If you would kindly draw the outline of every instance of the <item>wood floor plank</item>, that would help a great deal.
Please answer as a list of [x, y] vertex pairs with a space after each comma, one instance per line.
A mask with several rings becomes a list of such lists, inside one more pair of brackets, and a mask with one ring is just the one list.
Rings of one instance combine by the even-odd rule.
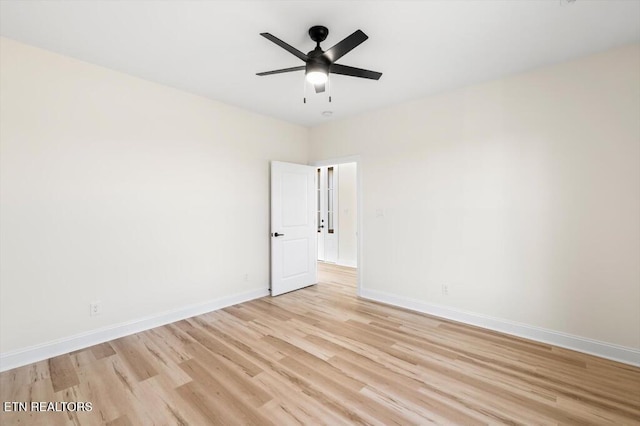
[[[206, 366], [206, 373], [213, 376], [221, 385], [229, 389], [231, 393], [243, 399], [253, 407], [260, 407], [272, 399], [269, 392], [258, 386], [252, 381], [250, 376], [246, 375], [242, 371], [235, 369], [231, 363], [218, 355], [210, 352], [202, 345], [195, 343], [189, 346], [189, 350], [193, 355], [193, 360], [185, 361], [181, 366], [188, 365], [192, 361], [197, 361], [195, 367], [192, 365], [189, 370], [190, 372], [201, 371], [198, 367], [202, 365]], [[196, 381], [201, 379], [192, 375], [192, 379]]]
[[71, 361], [76, 371], [83, 366], [89, 365], [93, 364], [96, 360], [96, 358], [91, 350], [87, 348], [87, 349], [79, 351], [74, 351], [76, 352], [70, 354]]
[[134, 425], [129, 419], [127, 415], [126, 414], [106, 423], [106, 426], [134, 426]]
[[203, 417], [201, 413], [179, 395], [173, 381], [166, 378], [162, 375], [158, 375], [138, 384], [138, 394], [142, 398], [141, 402], [146, 406], [152, 407], [154, 413], [153, 417], [157, 424], [173, 424], [182, 426], [191, 425], [204, 425], [209, 424], [208, 418]]
[[464, 425], [489, 424], [521, 424], [640, 425], [640, 368], [532, 341], [358, 298], [355, 269], [320, 263], [320, 284], [273, 298], [262, 298], [0, 373], [0, 398], [4, 401], [90, 401], [94, 408], [89, 412], [64, 412], [0, 411], [0, 425], [141, 425], [154, 424], [185, 425], [288, 424], [364, 425], [415, 424]]
[[397, 404], [405, 407], [407, 411], [413, 412], [425, 419], [436, 422], [458, 422], [467, 425], [480, 425], [484, 423], [467, 413], [463, 406], [458, 407], [454, 400], [446, 404], [418, 392], [422, 387], [422, 383], [418, 381], [408, 382], [405, 377], [384, 368], [379, 364], [363, 362], [362, 358], [357, 357], [358, 364], [337, 356], [330, 360], [330, 364], [343, 371], [367, 382], [365, 393], [370, 394], [378, 399], [392, 399]]
[[69, 355], [68, 354], [49, 359], [49, 369], [54, 392], [60, 391], [72, 386], [79, 384], [79, 381], [74, 367]]
[[181, 321], [179, 325], [182, 329], [199, 343], [212, 352], [217, 354], [235, 364], [243, 370], [248, 376], [254, 376], [262, 371], [260, 367], [243, 355], [231, 347], [199, 327], [196, 327], [188, 321]]
[[96, 359], [100, 359], [102, 358], [111, 356], [116, 354], [116, 353], [112, 346], [107, 342], [101, 344], [99, 344], [92, 347], [90, 349]]
[[[139, 403], [138, 388], [138, 379], [127, 361], [118, 356], [106, 358], [101, 374], [91, 368], [86, 370], [88, 378], [83, 388], [81, 383], [80, 390], [87, 401], [99, 401], [93, 404], [95, 410], [104, 411], [106, 419], [113, 420], [124, 413], [133, 424], [148, 424], [153, 422], [149, 414], [149, 408]], [[98, 396], [92, 397], [91, 392], [96, 392]]]
[[152, 363], [151, 358], [143, 351], [136, 347], [137, 340], [138, 340], [140, 336], [134, 335], [121, 338], [114, 341], [111, 344], [119, 356], [120, 359], [124, 361], [134, 374], [136, 381], [142, 381], [158, 374]]
[[92, 402], [92, 409], [91, 414], [103, 423], [109, 422], [125, 414], [127, 410], [126, 406], [126, 402], [128, 398], [126, 392], [121, 388], [121, 384], [115, 377], [113, 369], [113, 360], [110, 358], [105, 358], [98, 360], [91, 365], [80, 367], [78, 373], [80, 383], [77, 387], [79, 401], [87, 401]]
[[256, 382], [271, 393], [273, 399], [262, 407], [267, 416], [273, 419], [276, 424], [287, 425], [291, 424], [306, 425], [312, 424], [333, 426], [348, 425], [354, 424], [346, 416], [342, 416], [339, 411], [331, 410], [325, 405], [326, 401], [321, 400], [315, 396], [303, 391], [300, 387], [273, 371], [267, 370], [255, 377]]
[[252, 409], [251, 405], [244, 399], [235, 394], [233, 387], [226, 387], [194, 359], [183, 362], [181, 366], [195, 381], [182, 386], [178, 389], [186, 388], [182, 395], [195, 400], [209, 419], [222, 422], [218, 424], [233, 424], [272, 425], [273, 423], [258, 410]]
[[388, 406], [372, 404], [370, 400], [362, 396], [359, 392], [355, 392], [342, 384], [336, 374], [329, 376], [308, 368], [295, 358], [287, 356], [280, 363], [292, 373], [303, 380], [307, 385], [305, 391], [315, 398], [324, 402], [328, 408], [333, 410], [337, 409], [355, 423], [372, 424], [407, 424], [407, 418], [395, 412]]

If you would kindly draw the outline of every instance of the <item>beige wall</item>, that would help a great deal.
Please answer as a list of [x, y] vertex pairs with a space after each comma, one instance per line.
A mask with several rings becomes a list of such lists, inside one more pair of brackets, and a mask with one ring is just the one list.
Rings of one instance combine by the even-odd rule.
[[[638, 44], [536, 71], [419, 100], [311, 129], [305, 129], [1, 38], [0, 67], [0, 352], [14, 351], [208, 301], [268, 288], [268, 160], [305, 162], [359, 155], [363, 182], [363, 288], [633, 348], [640, 348], [640, 50]], [[99, 299], [103, 305], [102, 316], [88, 317], [88, 304]]]
[[[640, 348], [640, 45], [632, 45], [570, 62], [404, 104], [314, 128], [310, 133], [312, 161], [360, 155], [363, 182], [363, 288], [410, 300], [425, 302], [635, 349]], [[445, 284], [450, 294], [441, 292]]]
[[[272, 119], [2, 38], [0, 48], [1, 233], [0, 238], [0, 352], [11, 351], [215, 299], [268, 288], [269, 256], [269, 159], [307, 163], [308, 129]], [[89, 318], [89, 302], [102, 301], [103, 314]]]

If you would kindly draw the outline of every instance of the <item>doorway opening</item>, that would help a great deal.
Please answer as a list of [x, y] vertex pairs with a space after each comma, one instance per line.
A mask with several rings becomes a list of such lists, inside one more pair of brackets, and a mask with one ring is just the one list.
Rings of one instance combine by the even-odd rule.
[[359, 240], [360, 231], [359, 192], [359, 174], [357, 158], [345, 159], [316, 163], [317, 221], [318, 247], [317, 260], [318, 279], [319, 283], [328, 283], [337, 284], [354, 293], [359, 294]]

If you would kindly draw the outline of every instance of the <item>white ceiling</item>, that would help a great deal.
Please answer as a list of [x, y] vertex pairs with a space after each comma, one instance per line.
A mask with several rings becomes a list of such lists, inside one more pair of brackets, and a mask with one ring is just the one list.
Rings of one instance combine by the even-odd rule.
[[[9, 38], [298, 124], [310, 126], [419, 97], [565, 60], [640, 40], [640, 0], [569, 0], [364, 1], [114, 1], [2, 0], [0, 4], [0, 33]], [[256, 72], [301, 65], [302, 61], [259, 35], [267, 31], [306, 53], [315, 46], [308, 36], [308, 28], [317, 24], [329, 27], [329, 36], [322, 46], [325, 50], [360, 28], [370, 38], [337, 62], [384, 73], [379, 82], [332, 74], [331, 81], [332, 104], [325, 94], [317, 94], [307, 88], [307, 104], [303, 104], [304, 86], [303, 71], [258, 78]], [[334, 111], [331, 119], [321, 115], [324, 110]]]

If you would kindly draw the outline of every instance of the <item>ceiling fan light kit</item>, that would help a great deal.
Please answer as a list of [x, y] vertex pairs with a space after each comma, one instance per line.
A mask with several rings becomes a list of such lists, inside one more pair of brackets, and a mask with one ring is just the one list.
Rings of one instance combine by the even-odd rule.
[[321, 93], [325, 91], [325, 87], [330, 73], [377, 80], [381, 77], [382, 73], [343, 65], [334, 63], [339, 59], [369, 38], [359, 29], [326, 51], [321, 50], [320, 43], [327, 38], [329, 31], [325, 26], [314, 26], [309, 29], [309, 37], [317, 43], [315, 49], [305, 54], [269, 33], [261, 33], [261, 35], [305, 62], [305, 66], [294, 67], [258, 73], [257, 76], [263, 76], [296, 71], [305, 70], [305, 79], [313, 85], [316, 93]]

